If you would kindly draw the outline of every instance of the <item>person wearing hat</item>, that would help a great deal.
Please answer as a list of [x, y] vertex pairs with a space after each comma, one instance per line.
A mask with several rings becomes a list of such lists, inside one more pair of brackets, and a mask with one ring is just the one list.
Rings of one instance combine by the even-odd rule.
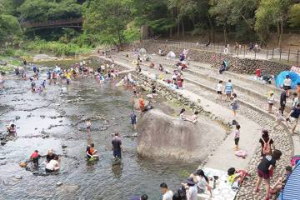
[[196, 184], [193, 179], [194, 178], [188, 178], [186, 182], [187, 183], [182, 183], [182, 184], [185, 188], [186, 190], [186, 194], [187, 200], [197, 200], [198, 189]]

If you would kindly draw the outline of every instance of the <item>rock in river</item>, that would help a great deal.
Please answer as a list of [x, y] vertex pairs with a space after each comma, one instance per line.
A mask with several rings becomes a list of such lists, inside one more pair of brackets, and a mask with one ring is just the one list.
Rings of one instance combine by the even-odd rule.
[[138, 145], [137, 150], [140, 156], [156, 159], [160, 159], [170, 161], [177, 161], [190, 162], [203, 161], [212, 151], [216, 149], [219, 143], [225, 135], [225, 130], [217, 124], [205, 117], [201, 116], [196, 124], [178, 119], [165, 114], [158, 110], [154, 109], [145, 113], [139, 120], [137, 129], [138, 135]]

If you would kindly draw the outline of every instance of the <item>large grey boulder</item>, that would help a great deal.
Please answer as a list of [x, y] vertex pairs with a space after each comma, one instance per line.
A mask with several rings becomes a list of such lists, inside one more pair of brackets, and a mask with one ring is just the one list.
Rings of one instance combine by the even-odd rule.
[[154, 109], [143, 114], [143, 116], [139, 119], [137, 131], [138, 131], [138, 144], [137, 151], [140, 156], [168, 161], [176, 161], [187, 162], [204, 161], [220, 143], [225, 136], [225, 130], [216, 123], [208, 120], [205, 118], [199, 117], [198, 123], [194, 124], [190, 122], [180, 120], [180, 119], [169, 116], [158, 110]]

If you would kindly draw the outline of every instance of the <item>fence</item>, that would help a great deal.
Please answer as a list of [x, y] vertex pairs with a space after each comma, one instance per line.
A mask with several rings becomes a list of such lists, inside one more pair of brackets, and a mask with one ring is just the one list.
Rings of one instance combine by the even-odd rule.
[[226, 54], [230, 55], [234, 57], [254, 59], [263, 60], [274, 60], [286, 62], [295, 65], [299, 66], [300, 62], [300, 50], [282, 49], [278, 48], [276, 49], [267, 49], [253, 48], [251, 51], [248, 46], [244, 45], [234, 46], [228, 46], [226, 47], [221, 45], [213, 44], [204, 44], [188, 42], [166, 41], [158, 40], [154, 40], [150, 43], [156, 43], [166, 45], [170, 47], [185, 49], [192, 49], [206, 51], [211, 51], [217, 53]]

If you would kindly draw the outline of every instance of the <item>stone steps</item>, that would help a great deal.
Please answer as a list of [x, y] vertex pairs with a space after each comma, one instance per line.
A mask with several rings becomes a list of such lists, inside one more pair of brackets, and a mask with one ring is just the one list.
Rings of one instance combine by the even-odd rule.
[[[233, 81], [235, 93], [237, 93], [239, 102], [248, 107], [256, 110], [267, 117], [270, 117], [274, 119], [274, 116], [270, 115], [266, 112], [267, 106], [267, 98], [264, 96], [248, 88], [241, 87], [234, 84], [234, 79]], [[185, 81], [196, 85], [211, 91], [214, 92], [217, 90], [215, 88], [219, 80], [223, 80], [222, 79], [207, 75], [207, 74], [200, 73], [197, 71], [188, 70], [184, 75], [185, 79]], [[146, 71], [152, 71], [155, 73], [162, 73], [155, 69], [151, 69], [145, 64], [141, 64], [146, 67]], [[164, 65], [164, 67], [168, 69], [170, 71], [174, 70], [175, 68], [169, 65]], [[130, 64], [131, 64], [131, 61], [124, 57], [125, 58], [117, 58], [123, 60]], [[291, 109], [288, 105], [286, 110], [290, 110]], [[275, 102], [279, 104], [278, 100]], [[198, 78], [201, 77], [201, 79]]]
[[[272, 128], [274, 124], [274, 120], [269, 114], [262, 110], [260, 106], [252, 105], [248, 102], [242, 103], [243, 99], [239, 99], [241, 100], [241, 105], [238, 111], [238, 116], [241, 115], [246, 117], [251, 121], [255, 122], [265, 129], [270, 130], [270, 134], [271, 138], [275, 141], [276, 148], [282, 150], [283, 154], [282, 158], [278, 163], [276, 172], [272, 180], [272, 185], [284, 172], [285, 166], [289, 164], [290, 156], [293, 155], [293, 142], [291, 139], [289, 132], [285, 126], [279, 128], [278, 130], [272, 131]], [[263, 199], [264, 194], [264, 190], [261, 191], [261, 193], [253, 195], [253, 190], [255, 182], [256, 168], [260, 160], [260, 148], [257, 140], [257, 147], [248, 165], [247, 170], [253, 175], [250, 180], [244, 183], [239, 192], [236, 199]], [[197, 80], [194, 84], [192, 79], [186, 78], [186, 87], [183, 91], [191, 92], [196, 96], [207, 99], [207, 100], [228, 108], [228, 103], [221, 101], [216, 101], [215, 96], [216, 98], [215, 91], [211, 85], [199, 83]], [[249, 135], [243, 137], [257, 137], [256, 134], [260, 134], [260, 130], [253, 129], [253, 127], [243, 124], [243, 129], [250, 130], [254, 136]], [[131, 62], [121, 61], [120, 64], [125, 62], [127, 67], [130, 67]], [[224, 146], [220, 145], [220, 152]], [[153, 73], [148, 71], [150, 74]], [[214, 163], [213, 160], [210, 161]], [[210, 157], [213, 159], [214, 157]]]

